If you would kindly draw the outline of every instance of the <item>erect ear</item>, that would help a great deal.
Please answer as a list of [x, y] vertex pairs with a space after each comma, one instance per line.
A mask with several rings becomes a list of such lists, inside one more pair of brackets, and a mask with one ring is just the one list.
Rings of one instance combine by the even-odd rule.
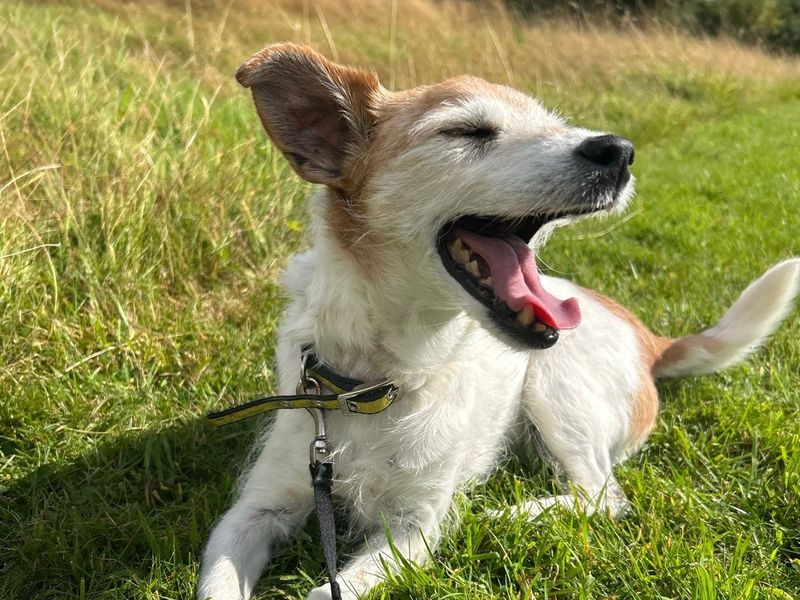
[[286, 157], [299, 175], [312, 182], [337, 186], [341, 183], [344, 166], [363, 146], [375, 119], [374, 105], [381, 89], [376, 74], [334, 64], [309, 48], [287, 43], [268, 45], [244, 63], [237, 71], [236, 78], [245, 87], [251, 88], [257, 112], [269, 136]]

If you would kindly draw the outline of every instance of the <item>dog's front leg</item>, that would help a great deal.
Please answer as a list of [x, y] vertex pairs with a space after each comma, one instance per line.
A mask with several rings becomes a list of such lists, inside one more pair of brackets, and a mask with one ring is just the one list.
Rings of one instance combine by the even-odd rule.
[[[435, 548], [439, 540], [441, 523], [446, 515], [452, 495], [452, 491], [430, 502], [431, 509], [424, 517], [407, 515], [394, 521], [388, 521], [383, 531], [368, 537], [360, 553], [347, 563], [337, 578], [340, 587], [343, 600], [355, 600], [386, 579], [386, 569], [398, 570], [403, 559], [421, 564], [425, 562], [429, 552]], [[330, 586], [326, 584], [310, 591], [307, 600], [331, 600]]]
[[239, 497], [215, 527], [204, 553], [197, 595], [199, 600], [245, 600], [249, 598], [265, 565], [269, 560], [276, 544], [287, 537], [302, 525], [314, 505], [308, 470], [308, 441], [312, 435], [310, 416], [292, 411], [280, 411], [258, 458], [246, 478]]
[[[566, 476], [568, 493], [558, 495], [536, 498], [513, 507], [512, 514], [522, 513], [533, 519], [551, 507], [558, 506], [580, 511], [590, 515], [596, 512], [604, 513], [611, 517], [621, 516], [627, 510], [628, 502], [614, 475], [615, 449], [623, 426], [611, 410], [607, 409], [613, 402], [583, 394], [569, 389], [568, 385], [556, 382], [551, 389], [541, 386], [544, 391], [537, 397], [526, 398], [524, 402], [525, 413], [534, 423], [548, 452]], [[609, 391], [609, 397], [613, 397], [613, 391]]]
[[[395, 553], [401, 554], [404, 558], [419, 563], [424, 562], [429, 547], [434, 545], [439, 534], [438, 528], [422, 530], [418, 524], [409, 523], [390, 528], [391, 545], [385, 533], [374, 535], [367, 539], [361, 553], [348, 562], [337, 578], [340, 587], [343, 600], [354, 600], [385, 580], [385, 568], [398, 569]], [[331, 600], [330, 586], [326, 584], [311, 591], [308, 596], [308, 600]]]

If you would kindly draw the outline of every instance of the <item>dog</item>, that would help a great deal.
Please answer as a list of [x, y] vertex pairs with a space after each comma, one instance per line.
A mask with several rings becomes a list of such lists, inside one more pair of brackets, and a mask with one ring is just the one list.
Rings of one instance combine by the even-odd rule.
[[[568, 481], [562, 495], [530, 499], [511, 510], [533, 517], [554, 506], [617, 517], [628, 504], [612, 468], [641, 447], [655, 425], [659, 405], [655, 379], [713, 372], [740, 361], [772, 333], [791, 308], [800, 284], [800, 258], [780, 262], [748, 287], [714, 327], [698, 334], [674, 340], [652, 334], [631, 312], [607, 298], [568, 281], [539, 274], [534, 254], [554, 228], [593, 215], [621, 212], [632, 197], [634, 146], [625, 138], [571, 126], [524, 93], [467, 75], [397, 93], [381, 87], [376, 74], [332, 63], [307, 47], [286, 43], [267, 46], [241, 65], [236, 79], [251, 90], [258, 115], [270, 139], [301, 177], [320, 186], [311, 198], [313, 248], [292, 257], [281, 281], [289, 300], [276, 343], [280, 393], [292, 394], [300, 377], [302, 348], [312, 346], [318, 359], [342, 375], [363, 381], [393, 380], [400, 392], [388, 410], [370, 416], [328, 412], [327, 424], [335, 475], [332, 495], [347, 507], [354, 529], [365, 534], [364, 548], [346, 563], [337, 578], [344, 599], [356, 598], [384, 580], [386, 569], [398, 569], [399, 555], [422, 564], [436, 544], [456, 491], [490, 474], [508, 446], [532, 424], [541, 444]], [[277, 545], [300, 527], [315, 508], [308, 468], [308, 446], [315, 433], [313, 420], [305, 411], [279, 410], [263, 438], [259, 455], [242, 479], [238, 498], [214, 528], [202, 558], [197, 598], [219, 600], [248, 599]], [[329, 584], [310, 591], [309, 600], [331, 599]]]

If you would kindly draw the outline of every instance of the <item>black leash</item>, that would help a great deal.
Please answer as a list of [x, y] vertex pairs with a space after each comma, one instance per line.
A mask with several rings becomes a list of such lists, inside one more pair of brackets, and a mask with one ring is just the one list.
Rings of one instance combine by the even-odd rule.
[[332, 600], [341, 600], [341, 593], [337, 580], [337, 560], [336, 533], [332, 494], [333, 464], [326, 462], [319, 462], [310, 466], [317, 518], [320, 531], [320, 540], [322, 545], [331, 592]]
[[[339, 410], [344, 414], [373, 414], [385, 410], [396, 398], [398, 389], [391, 380], [368, 384], [342, 376], [322, 364], [307, 345], [302, 348], [301, 359], [301, 377], [294, 396], [273, 396], [259, 399], [209, 414], [208, 418], [214, 426], [229, 424], [268, 411], [284, 408], [305, 408], [314, 419], [316, 433], [310, 448], [310, 471], [322, 547], [333, 600], [341, 600], [341, 593], [337, 580], [337, 567], [336, 531], [332, 495], [333, 471], [325, 423], [325, 410]], [[322, 394], [323, 386], [334, 393]]]

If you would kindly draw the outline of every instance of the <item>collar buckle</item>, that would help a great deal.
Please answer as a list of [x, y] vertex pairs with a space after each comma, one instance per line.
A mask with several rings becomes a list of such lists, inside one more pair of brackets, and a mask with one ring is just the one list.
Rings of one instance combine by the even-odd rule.
[[363, 383], [356, 386], [351, 390], [338, 395], [337, 400], [340, 410], [343, 415], [350, 415], [357, 409], [356, 405], [349, 403], [354, 399], [359, 398], [360, 396], [381, 388], [386, 387], [391, 388], [387, 395], [394, 395], [396, 389], [393, 380], [383, 380], [375, 383]]

